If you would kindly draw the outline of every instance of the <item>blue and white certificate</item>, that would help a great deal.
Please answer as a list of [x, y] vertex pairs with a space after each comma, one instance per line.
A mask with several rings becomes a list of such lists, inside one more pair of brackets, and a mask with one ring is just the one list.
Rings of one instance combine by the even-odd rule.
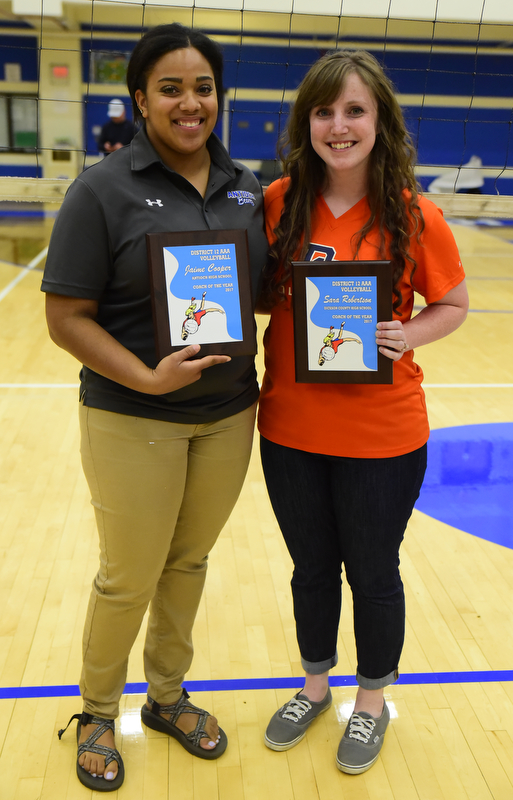
[[226, 243], [222, 245], [199, 246], [195, 245], [164, 247], [163, 251], [171, 345], [176, 346], [185, 342], [203, 344], [243, 341], [235, 243]]

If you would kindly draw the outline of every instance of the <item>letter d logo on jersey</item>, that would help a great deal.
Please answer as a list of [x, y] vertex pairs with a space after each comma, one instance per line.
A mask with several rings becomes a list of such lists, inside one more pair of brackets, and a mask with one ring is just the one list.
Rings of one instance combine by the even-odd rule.
[[334, 248], [327, 246], [316, 244], [311, 243], [309, 248], [305, 256], [305, 261], [315, 261], [319, 260], [324, 261], [333, 261], [335, 256], [335, 252]]

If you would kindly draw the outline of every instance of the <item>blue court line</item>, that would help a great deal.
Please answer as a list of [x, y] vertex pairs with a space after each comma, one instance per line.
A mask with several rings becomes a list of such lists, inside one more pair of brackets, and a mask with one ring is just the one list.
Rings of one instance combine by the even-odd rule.
[[[513, 682], [513, 670], [493, 670], [488, 671], [418, 673], [407, 673], [400, 675], [397, 685], [449, 684], [495, 682]], [[189, 692], [252, 690], [292, 688], [302, 688], [305, 680], [299, 676], [290, 678], [270, 678], [184, 681]], [[78, 685], [11, 687], [0, 688], [0, 699], [18, 699], [80, 696]], [[330, 676], [331, 687], [348, 686], [357, 686], [355, 676]], [[123, 694], [146, 694], [148, 683], [127, 683]]]
[[6, 217], [7, 218], [43, 218], [48, 215], [53, 216], [55, 215], [51, 212], [47, 212], [43, 210], [6, 210], [0, 209], [0, 218]]

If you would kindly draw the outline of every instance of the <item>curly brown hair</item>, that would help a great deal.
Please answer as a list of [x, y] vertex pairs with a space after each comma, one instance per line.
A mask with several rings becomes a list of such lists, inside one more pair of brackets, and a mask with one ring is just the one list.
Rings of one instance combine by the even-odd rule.
[[[391, 82], [374, 56], [363, 50], [339, 50], [324, 55], [312, 66], [299, 87], [286, 130], [280, 142], [279, 152], [284, 173], [290, 180], [284, 199], [284, 205], [280, 220], [274, 231], [276, 236], [264, 274], [264, 288], [261, 300], [263, 306], [269, 308], [274, 305], [291, 273], [291, 261], [303, 259], [310, 244], [311, 219], [319, 193], [325, 188], [327, 179], [325, 163], [313, 149], [310, 138], [310, 114], [313, 108], [332, 104], [343, 90], [347, 76], [355, 72], [371, 92], [377, 104], [377, 127], [379, 132], [369, 158], [367, 199], [370, 207], [370, 215], [364, 227], [353, 236], [354, 258], [358, 257], [359, 248], [369, 231], [377, 224], [380, 236], [380, 257], [390, 259], [393, 265], [394, 309], [398, 309], [402, 301], [398, 286], [407, 262], [411, 263], [413, 275], [416, 265], [409, 253], [409, 239], [413, 236], [420, 237], [424, 227], [423, 216], [417, 202], [419, 191], [414, 173], [416, 154]], [[390, 237], [386, 254], [386, 234]]]

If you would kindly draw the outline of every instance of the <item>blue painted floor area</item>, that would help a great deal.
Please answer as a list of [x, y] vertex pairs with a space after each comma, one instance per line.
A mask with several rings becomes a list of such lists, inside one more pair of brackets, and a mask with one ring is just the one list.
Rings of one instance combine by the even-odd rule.
[[433, 430], [428, 445], [428, 465], [424, 484], [416, 508], [429, 516], [465, 532], [506, 547], [513, 548], [513, 423], [495, 423]]

